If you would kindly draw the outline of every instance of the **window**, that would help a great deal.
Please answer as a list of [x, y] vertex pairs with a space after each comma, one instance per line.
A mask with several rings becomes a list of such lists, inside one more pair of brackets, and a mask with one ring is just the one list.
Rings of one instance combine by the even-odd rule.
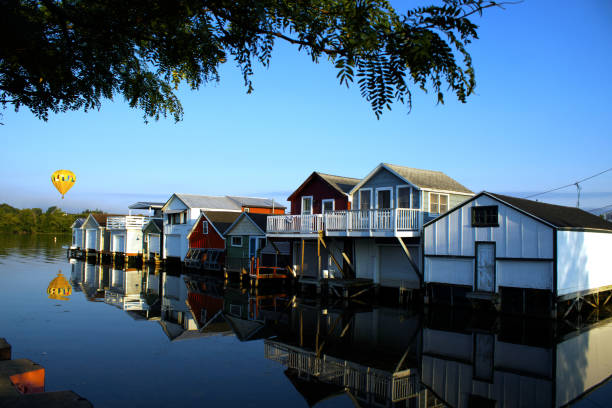
[[334, 200], [332, 199], [325, 199], [323, 200], [322, 201], [322, 213], [325, 213], [334, 211]]
[[449, 197], [447, 194], [429, 193], [430, 201], [429, 205], [430, 209], [430, 213], [440, 214], [448, 211], [448, 203]]
[[498, 212], [498, 206], [476, 206], [472, 208], [472, 227], [499, 227]]
[[411, 193], [412, 193], [412, 204], [411, 208], [418, 209], [422, 208], [421, 207], [421, 191], [416, 189], [413, 189]]
[[206, 235], [207, 233], [208, 235], [208, 222], [206, 221], [202, 221], [202, 233]]
[[404, 187], [398, 187], [397, 192], [397, 207], [400, 208], [410, 208], [410, 196], [411, 188], [407, 186], [402, 186]]
[[185, 224], [186, 222], [186, 212], [181, 212], [179, 215], [179, 223], [181, 224]]
[[371, 189], [363, 189], [359, 191], [359, 209], [362, 210], [369, 210], [371, 207], [371, 196], [372, 192]]
[[304, 196], [303, 198], [302, 196], [301, 214], [313, 214], [313, 197], [311, 196]]
[[246, 207], [243, 209], [243, 211], [248, 213], [249, 211], [250, 213], [250, 208]]
[[242, 236], [232, 236], [231, 241], [231, 245], [234, 247], [242, 247]]
[[376, 208], [381, 209], [388, 209], [392, 208], [392, 188], [381, 188], [376, 190], [377, 206]]

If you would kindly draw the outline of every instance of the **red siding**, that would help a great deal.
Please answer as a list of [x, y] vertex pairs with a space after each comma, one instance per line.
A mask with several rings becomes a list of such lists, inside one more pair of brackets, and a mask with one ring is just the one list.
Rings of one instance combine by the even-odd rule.
[[284, 214], [285, 210], [283, 209], [275, 208], [273, 213], [271, 208], [248, 207], [247, 207], [242, 207], [243, 212], [246, 208], [248, 208], [250, 213], [271, 214]]
[[301, 200], [303, 196], [313, 196], [313, 214], [320, 214], [322, 209], [322, 199], [334, 199], [334, 210], [345, 210], [350, 209], [350, 204], [347, 195], [341, 193], [319, 177], [315, 177], [306, 185], [305, 185], [295, 198], [291, 199], [291, 214], [301, 214]]
[[200, 219], [197, 223], [196, 227], [189, 239], [189, 248], [202, 248], [221, 249], [225, 249], [225, 242], [222, 237], [218, 234], [211, 224], [209, 222], [208, 229], [208, 234], [204, 235], [202, 232], [202, 220]]

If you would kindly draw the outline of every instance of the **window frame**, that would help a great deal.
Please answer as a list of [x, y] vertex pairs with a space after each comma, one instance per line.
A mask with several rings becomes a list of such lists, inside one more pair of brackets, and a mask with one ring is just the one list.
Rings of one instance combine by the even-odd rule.
[[321, 213], [324, 214], [325, 212], [325, 204], [331, 202], [332, 206], [331, 212], [335, 211], [335, 200], [333, 199], [325, 199], [321, 200]]
[[202, 231], [203, 235], [207, 235], [209, 231], [208, 225], [208, 221], [206, 220], [202, 220]]
[[[400, 185], [396, 186], [396, 208], [412, 208], [411, 205], [412, 205], [413, 187], [409, 185]], [[399, 196], [400, 198], [400, 190], [402, 189], [407, 189], [408, 191], [408, 207], [400, 207]]]
[[[358, 190], [358, 200], [359, 204], [358, 205], [358, 209], [363, 211], [372, 209], [372, 198], [373, 192], [372, 188], [362, 188]], [[361, 193], [363, 192], [369, 192], [370, 199], [369, 202], [369, 208], [365, 209], [361, 208], [362, 206], [362, 200]]]
[[[434, 214], [443, 214], [449, 211], [450, 207], [450, 198], [449, 194], [445, 193], [433, 192], [429, 191], [429, 203], [428, 207], [429, 213]], [[438, 207], [438, 212], [436, 212], [432, 211], [432, 195], [437, 195], [438, 197], [437, 205]], [[447, 200], [446, 205], [446, 210], [442, 212], [440, 206], [440, 197], [442, 196], [446, 196]]]
[[[376, 197], [375, 204], [376, 204], [375, 209], [393, 209], [394, 207], [394, 200], [393, 187], [379, 187], [375, 189], [375, 199]], [[390, 198], [389, 207], [387, 208], [379, 208], [379, 192], [381, 192], [382, 191], [389, 191], [389, 200]]]
[[[241, 236], [232, 236], [231, 239], [231, 246], [234, 247], [243, 247], [243, 237]], [[235, 239], [239, 239], [240, 244], [236, 244], [234, 241]]]
[[[471, 209], [471, 227], [476, 228], [499, 227], [499, 205], [489, 205], [487, 206], [473, 206]], [[482, 210], [485, 212], [484, 217], [484, 222], [476, 222], [476, 210]], [[490, 214], [487, 214], [486, 211], [491, 209], [495, 209], [495, 222], [491, 222], [488, 218], [490, 217]]]
[[[301, 201], [300, 214], [303, 215], [313, 215], [314, 213], [314, 200], [312, 195], [308, 196], [303, 196], [301, 197]], [[310, 199], [310, 212], [308, 213], [307, 214], [304, 210], [304, 200], [306, 199]]]

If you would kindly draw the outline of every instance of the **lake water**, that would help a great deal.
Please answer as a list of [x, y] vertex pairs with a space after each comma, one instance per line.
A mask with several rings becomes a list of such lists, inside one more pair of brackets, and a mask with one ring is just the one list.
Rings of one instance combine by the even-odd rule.
[[[172, 274], [152, 269], [119, 269], [67, 259], [65, 246], [71, 237], [38, 236], [0, 237], [0, 333], [12, 346], [13, 358], [29, 358], [45, 367], [45, 391], [72, 390], [90, 401], [96, 407], [206, 406], [329, 407], [376, 406], [421, 407], [447, 406], [516, 407], [572, 405], [586, 407], [609, 406], [612, 388], [606, 381], [612, 373], [612, 320], [607, 310], [555, 324], [547, 321], [473, 314], [463, 309], [432, 309], [425, 312], [406, 307], [358, 302], [347, 303], [302, 298], [280, 288], [252, 290], [214, 277]], [[70, 295], [48, 295], [48, 287], [60, 270], [70, 283]]]

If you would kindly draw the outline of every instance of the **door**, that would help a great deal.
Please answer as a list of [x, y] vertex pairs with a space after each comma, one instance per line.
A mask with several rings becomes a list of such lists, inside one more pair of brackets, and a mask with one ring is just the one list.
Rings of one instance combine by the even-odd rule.
[[112, 252], [125, 253], [125, 247], [124, 249], [125, 241], [125, 236], [123, 235], [114, 235], [113, 238], [113, 247]]
[[259, 242], [260, 242], [259, 238], [255, 237], [249, 237], [249, 259], [250, 259], [257, 256], [257, 252], [259, 248]]
[[495, 243], [476, 243], [476, 291], [493, 292], [495, 289]]
[[95, 229], [89, 229], [87, 230], [86, 231], [86, 249], [91, 249], [95, 250], [97, 249], [96, 240], [97, 235]]

